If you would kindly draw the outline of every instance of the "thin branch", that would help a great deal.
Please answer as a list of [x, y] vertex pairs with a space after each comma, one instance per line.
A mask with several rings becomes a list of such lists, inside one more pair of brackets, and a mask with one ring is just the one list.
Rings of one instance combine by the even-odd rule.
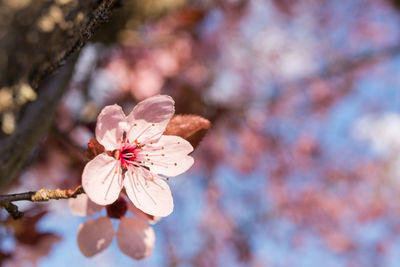
[[6, 203], [3, 206], [12, 217], [14, 220], [19, 219], [23, 217], [24, 215], [24, 213], [23, 213], [18, 210], [18, 206], [17, 206], [10, 202]]
[[2, 207], [5, 203], [17, 201], [25, 201], [38, 202], [47, 201], [53, 199], [65, 199], [74, 198], [78, 195], [84, 193], [82, 186], [79, 186], [73, 190], [69, 189], [65, 190], [57, 189], [49, 189], [43, 188], [39, 190], [13, 194], [0, 195], [0, 204]]
[[11, 202], [18, 201], [22, 201], [41, 202], [50, 200], [55, 199], [55, 200], [62, 199], [76, 198], [80, 194], [84, 193], [82, 186], [79, 186], [73, 190], [69, 189], [65, 190], [57, 189], [50, 190], [50, 189], [43, 188], [37, 191], [31, 191], [22, 193], [12, 194], [0, 195], [0, 206], [7, 210], [10, 215], [15, 219], [21, 218], [24, 214], [18, 210], [18, 207]]

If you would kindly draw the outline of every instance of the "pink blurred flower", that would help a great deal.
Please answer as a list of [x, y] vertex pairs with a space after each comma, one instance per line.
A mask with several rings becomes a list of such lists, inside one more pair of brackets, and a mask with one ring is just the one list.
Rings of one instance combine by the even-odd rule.
[[148, 214], [156, 216], [167, 216], [173, 211], [173, 199], [168, 185], [160, 175], [175, 176], [184, 172], [190, 168], [194, 161], [192, 157], [187, 155], [194, 150], [190, 143], [180, 137], [163, 135], [166, 127], [174, 112], [174, 102], [170, 96], [158, 95], [138, 103], [130, 114], [126, 116], [119, 105], [106, 106], [99, 114], [95, 133], [97, 141], [105, 147], [105, 152], [97, 156], [85, 166], [82, 176], [82, 185], [89, 198], [94, 202], [100, 205], [109, 205], [118, 199], [119, 194], [124, 187], [129, 198], [137, 208]]
[[160, 71], [148, 60], [145, 59], [138, 62], [134, 73], [135, 77], [134, 81], [131, 85], [131, 93], [136, 99], [141, 100], [157, 94], [161, 91], [161, 89], [164, 84], [165, 80]]
[[[99, 253], [108, 247], [115, 235], [116, 236], [118, 247], [123, 253], [132, 258], [139, 260], [150, 256], [154, 248], [155, 240], [155, 234], [152, 228], [147, 224], [157, 222], [160, 218], [155, 218], [144, 213], [134, 207], [131, 203], [127, 203], [122, 196], [117, 201], [110, 205], [106, 206], [107, 216], [102, 216], [98, 218], [88, 220], [79, 226], [77, 239], [80, 250], [86, 257], [91, 257]], [[69, 199], [69, 203], [72, 213], [79, 216], [92, 216], [97, 212], [101, 211], [104, 206], [97, 205], [88, 198], [86, 194], [81, 194], [75, 199]], [[121, 219], [116, 233], [115, 231], [110, 218]], [[138, 218], [136, 219], [124, 216], [128, 210]]]

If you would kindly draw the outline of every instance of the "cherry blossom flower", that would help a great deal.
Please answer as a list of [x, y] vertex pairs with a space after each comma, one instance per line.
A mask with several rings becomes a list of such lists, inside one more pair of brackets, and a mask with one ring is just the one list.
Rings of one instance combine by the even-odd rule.
[[[155, 234], [153, 228], [147, 224], [157, 222], [159, 219], [142, 212], [131, 203], [126, 202], [124, 197], [120, 197], [113, 204], [106, 206], [107, 216], [101, 216], [95, 219], [90, 219], [79, 226], [77, 239], [80, 250], [86, 257], [91, 257], [99, 253], [108, 247], [115, 235], [118, 246], [123, 253], [132, 258], [139, 260], [150, 256], [154, 248], [155, 240]], [[69, 203], [72, 213], [79, 216], [92, 216], [96, 213], [102, 210], [104, 206], [97, 205], [88, 198], [86, 194], [81, 194], [75, 199], [69, 199]], [[117, 231], [115, 231], [112, 223], [111, 218], [120, 219], [120, 222]], [[128, 209], [137, 219], [125, 216]]]
[[188, 154], [194, 150], [189, 142], [178, 136], [163, 135], [167, 125], [174, 113], [174, 102], [170, 96], [158, 95], [149, 98], [137, 104], [129, 115], [126, 117], [120, 106], [116, 105], [106, 106], [99, 114], [95, 133], [97, 141], [105, 147], [105, 152], [98, 155], [85, 166], [82, 176], [82, 185], [89, 198], [98, 205], [108, 205], [117, 200], [120, 192], [124, 188], [129, 198], [137, 208], [148, 214], [156, 216], [167, 216], [173, 211], [173, 199], [168, 185], [160, 175], [173, 176], [181, 174], [190, 168], [195, 160]]

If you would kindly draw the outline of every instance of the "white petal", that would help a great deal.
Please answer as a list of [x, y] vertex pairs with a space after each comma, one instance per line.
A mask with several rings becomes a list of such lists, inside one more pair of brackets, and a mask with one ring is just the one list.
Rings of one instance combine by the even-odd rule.
[[127, 194], [130, 199], [137, 208], [150, 215], [164, 217], [169, 215], [173, 210], [173, 199], [168, 184], [155, 174], [152, 173], [143, 168], [130, 168], [125, 174], [124, 185]]
[[174, 107], [174, 103], [173, 99], [169, 96], [165, 95], [155, 95], [157, 96], [150, 97], [138, 103], [127, 117], [128, 122], [131, 123], [137, 120], [142, 120], [146, 121], [150, 123], [158, 123], [160, 124], [165, 123], [165, 126], [173, 115], [175, 111]]
[[165, 128], [161, 127], [158, 127], [157, 124], [151, 123], [146, 122], [148, 121], [141, 120], [137, 120], [132, 124], [130, 129], [127, 133], [127, 137], [130, 142], [132, 143], [136, 141], [142, 144], [153, 143], [157, 142], [162, 135], [165, 129]]
[[[141, 138], [140, 131], [146, 128], [150, 125], [153, 126], [146, 131], [150, 131], [146, 136], [155, 136], [153, 140], [157, 140], [165, 130], [166, 126], [173, 115], [175, 111], [173, 99], [169, 96], [163, 95], [158, 95], [146, 99], [138, 103], [132, 111], [127, 117], [128, 122], [130, 127], [136, 124], [138, 127], [132, 129], [128, 135], [131, 141], [136, 139], [140, 142], [139, 138]], [[157, 132], [160, 135], [156, 135]]]
[[72, 214], [79, 216], [93, 216], [95, 213], [100, 211], [100, 210], [104, 207], [96, 204], [88, 198], [86, 194], [81, 194], [74, 198], [70, 198], [68, 201], [69, 206], [71, 210]]
[[109, 246], [115, 234], [111, 221], [108, 217], [101, 217], [96, 219], [87, 221], [79, 226], [77, 240], [78, 238], [78, 245], [82, 253], [87, 257], [91, 257], [103, 250]]
[[116, 234], [117, 242], [118, 246], [122, 252], [132, 258], [137, 260], [145, 258], [150, 256], [154, 248], [155, 240], [155, 234], [153, 229], [143, 221], [131, 218], [122, 217]]
[[138, 159], [145, 162], [145, 166], [149, 167], [152, 172], [168, 176], [175, 176], [181, 174], [185, 172], [193, 165], [194, 161], [192, 157], [187, 154], [193, 151], [193, 148], [189, 142], [182, 138], [177, 136], [169, 136], [165, 135], [160, 138], [158, 143], [151, 145], [146, 145], [140, 153]]
[[105, 205], [112, 204], [118, 197], [123, 185], [122, 178], [122, 172], [119, 161], [111, 157], [104, 153], [102, 153], [89, 162], [85, 167], [83, 171], [82, 178], [82, 185], [84, 190], [90, 199], [94, 202], [99, 205]]
[[98, 117], [96, 126], [95, 135], [98, 142], [104, 146], [106, 150], [110, 150], [111, 151], [119, 147], [120, 143], [118, 140], [122, 138], [124, 130], [126, 130], [127, 124], [126, 117], [120, 106], [116, 105], [111, 105], [103, 108]]

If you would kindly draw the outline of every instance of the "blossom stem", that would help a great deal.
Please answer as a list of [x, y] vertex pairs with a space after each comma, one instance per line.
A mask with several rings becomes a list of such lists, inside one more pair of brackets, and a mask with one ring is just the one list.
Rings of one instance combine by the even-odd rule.
[[11, 202], [18, 201], [22, 201], [41, 202], [50, 200], [54, 199], [58, 200], [59, 199], [65, 199], [74, 198], [78, 195], [84, 193], [82, 186], [79, 186], [72, 190], [70, 189], [65, 190], [57, 189], [50, 190], [50, 189], [43, 188], [39, 190], [35, 191], [31, 191], [22, 193], [10, 194], [0, 195], [0, 206], [7, 210], [10, 215], [15, 219], [21, 218], [24, 214], [18, 210], [18, 207]]

